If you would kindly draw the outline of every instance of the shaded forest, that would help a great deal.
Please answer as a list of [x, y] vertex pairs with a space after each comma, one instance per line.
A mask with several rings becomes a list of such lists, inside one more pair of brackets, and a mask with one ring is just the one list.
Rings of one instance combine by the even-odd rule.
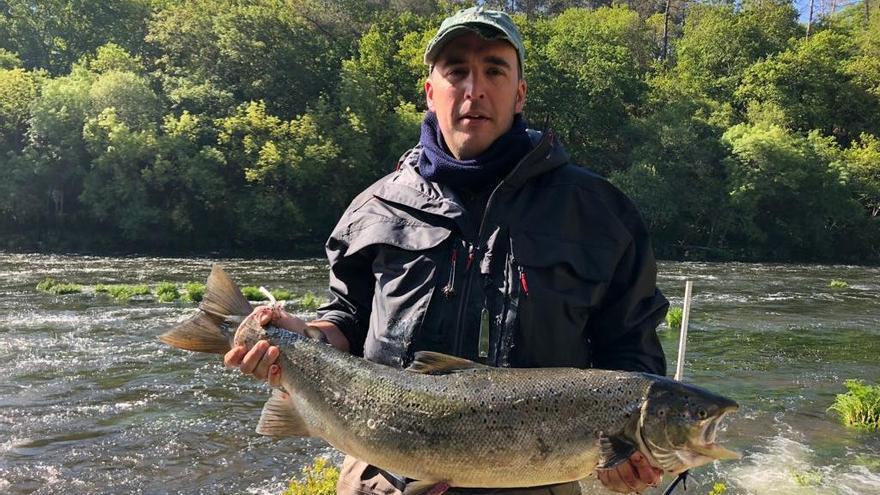
[[[444, 16], [472, 2], [385, 0], [107, 0], [0, 0], [0, 249], [111, 252], [245, 253], [290, 256], [321, 253], [320, 247], [342, 210], [363, 187], [395, 168], [399, 155], [416, 143], [424, 108], [422, 51]], [[803, 25], [793, 4], [778, 0], [745, 0], [735, 3], [631, 0], [619, 2], [533, 1], [483, 2], [513, 12], [526, 41], [527, 119], [538, 129], [549, 121], [576, 162], [609, 178], [634, 198], [650, 227], [658, 256], [668, 258], [877, 263], [880, 254], [880, 1], [868, 0], [843, 7], [833, 6]]]

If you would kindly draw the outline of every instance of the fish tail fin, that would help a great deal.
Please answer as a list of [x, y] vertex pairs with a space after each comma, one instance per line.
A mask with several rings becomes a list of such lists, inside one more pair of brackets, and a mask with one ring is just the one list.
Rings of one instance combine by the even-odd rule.
[[197, 314], [191, 318], [181, 323], [159, 336], [161, 341], [172, 346], [191, 351], [225, 354], [231, 349], [232, 336], [230, 332], [224, 330], [226, 325], [240, 322], [243, 316], [250, 314], [252, 307], [240, 290], [219, 265], [215, 264], [207, 281], [204, 295]]
[[263, 408], [260, 419], [256, 428], [256, 432], [261, 435], [279, 437], [300, 436], [305, 437], [312, 436], [306, 423], [290, 399], [289, 394], [280, 390], [275, 389]]

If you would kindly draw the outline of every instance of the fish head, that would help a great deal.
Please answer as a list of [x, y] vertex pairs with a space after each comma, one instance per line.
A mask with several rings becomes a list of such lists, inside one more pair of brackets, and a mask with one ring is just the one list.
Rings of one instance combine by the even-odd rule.
[[663, 379], [652, 384], [643, 403], [639, 423], [639, 443], [653, 464], [667, 472], [678, 473], [720, 459], [740, 459], [740, 454], [715, 443], [718, 426], [724, 416], [737, 410], [739, 406], [735, 401], [701, 388], [667, 379]]
[[237, 346], [240, 345], [248, 349], [254, 346], [258, 341], [267, 339], [267, 334], [266, 329], [262, 326], [252, 317], [248, 317], [240, 324], [234, 335], [233, 344]]

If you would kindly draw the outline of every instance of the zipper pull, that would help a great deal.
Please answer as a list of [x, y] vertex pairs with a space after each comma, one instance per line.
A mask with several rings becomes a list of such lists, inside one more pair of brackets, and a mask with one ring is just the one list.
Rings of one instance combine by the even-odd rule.
[[489, 349], [489, 335], [490, 331], [489, 312], [486, 308], [481, 309], [480, 327], [480, 331], [478, 349], [478, 355], [480, 358], [484, 358], [488, 357]]
[[520, 284], [525, 295], [528, 296], [529, 291], [528, 286], [528, 284], [525, 271], [523, 270], [521, 266], [518, 266]]
[[456, 269], [458, 248], [454, 248], [451, 254], [450, 265], [450, 271], [447, 284], [443, 287], [442, 292], [446, 298], [450, 298], [454, 297], [455, 293], [455, 275]]
[[473, 244], [470, 244], [468, 250], [468, 254], [467, 258], [465, 271], [468, 271], [470, 269], [475, 257], [475, 249]]

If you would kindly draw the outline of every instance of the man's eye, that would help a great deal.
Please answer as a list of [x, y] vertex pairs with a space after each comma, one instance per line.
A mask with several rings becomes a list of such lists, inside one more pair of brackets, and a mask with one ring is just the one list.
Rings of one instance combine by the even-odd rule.
[[491, 68], [487, 70], [487, 74], [492, 76], [503, 75], [504, 71], [498, 68]]

